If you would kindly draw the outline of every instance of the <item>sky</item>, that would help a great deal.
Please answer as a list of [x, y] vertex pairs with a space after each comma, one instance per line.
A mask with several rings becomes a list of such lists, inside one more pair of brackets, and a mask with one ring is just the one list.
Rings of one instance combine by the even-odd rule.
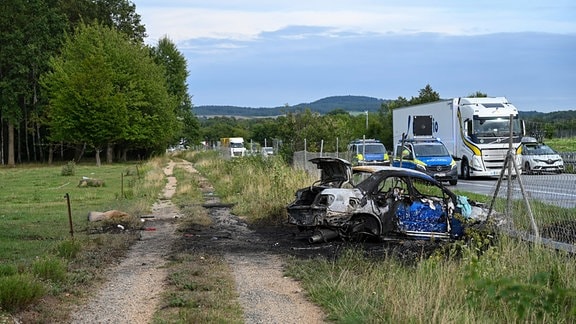
[[483, 1], [463, 0], [247, 0], [132, 0], [147, 30], [147, 43], [153, 46], [163, 37], [168, 37], [186, 58], [189, 72], [188, 87], [194, 106], [213, 105], [227, 105], [245, 107], [274, 107], [312, 102], [330, 96], [350, 95], [367, 96], [382, 99], [411, 98], [428, 84], [444, 98], [463, 97], [479, 91], [495, 97], [504, 96], [521, 111], [542, 111], [576, 110], [576, 0], [487, 0]]

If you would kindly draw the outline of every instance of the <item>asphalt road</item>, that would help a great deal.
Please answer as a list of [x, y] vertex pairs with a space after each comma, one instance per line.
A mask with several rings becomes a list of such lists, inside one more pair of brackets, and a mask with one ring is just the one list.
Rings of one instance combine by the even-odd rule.
[[[521, 198], [521, 192], [519, 182], [520, 179], [529, 199], [534, 199], [550, 203], [567, 208], [576, 208], [576, 174], [543, 174], [541, 175], [521, 175], [519, 179], [512, 179], [512, 194], [514, 198]], [[497, 183], [498, 178], [476, 178], [478, 179], [467, 180], [459, 179], [457, 186], [449, 186], [450, 189], [477, 193], [486, 195], [493, 196]], [[500, 189], [499, 198], [507, 194], [507, 183], [506, 178], [502, 183]]]

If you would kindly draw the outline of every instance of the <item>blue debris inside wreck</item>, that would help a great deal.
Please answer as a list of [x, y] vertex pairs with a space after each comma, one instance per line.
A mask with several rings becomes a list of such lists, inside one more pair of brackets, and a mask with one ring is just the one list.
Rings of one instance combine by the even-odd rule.
[[445, 233], [450, 233], [451, 237], [456, 238], [463, 236], [463, 227], [459, 220], [455, 219], [449, 219], [441, 203], [428, 200], [423, 201], [415, 201], [410, 204], [405, 203], [401, 203], [396, 210], [396, 214], [400, 231], [426, 232]]

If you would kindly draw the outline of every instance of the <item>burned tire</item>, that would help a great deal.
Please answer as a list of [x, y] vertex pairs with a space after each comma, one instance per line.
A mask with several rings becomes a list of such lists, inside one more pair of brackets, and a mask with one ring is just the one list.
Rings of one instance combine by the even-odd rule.
[[381, 224], [378, 218], [372, 215], [356, 215], [351, 219], [352, 225], [349, 232], [350, 236], [353, 240], [362, 240], [379, 238], [382, 232], [381, 228]]

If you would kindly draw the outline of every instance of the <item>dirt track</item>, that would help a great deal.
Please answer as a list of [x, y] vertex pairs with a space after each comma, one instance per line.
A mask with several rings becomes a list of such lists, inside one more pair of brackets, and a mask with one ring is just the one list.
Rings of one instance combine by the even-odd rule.
[[209, 230], [185, 229], [182, 236], [176, 236], [175, 231], [179, 217], [178, 210], [171, 202], [177, 183], [172, 171], [177, 166], [192, 172], [196, 172], [189, 162], [170, 162], [164, 170], [168, 182], [160, 198], [153, 208], [154, 219], [146, 223], [147, 231], [143, 231], [141, 240], [132, 247], [127, 256], [117, 265], [107, 271], [108, 280], [94, 297], [72, 314], [72, 323], [150, 323], [159, 302], [167, 272], [164, 266], [169, 255], [175, 250], [196, 250], [223, 255], [233, 271], [246, 323], [322, 323], [325, 316], [320, 309], [308, 301], [298, 283], [291, 279], [283, 276], [281, 255], [288, 251], [300, 251], [293, 248], [293, 244], [306, 244], [294, 239], [294, 235], [277, 228], [270, 231], [254, 232], [244, 223], [230, 213], [229, 207], [220, 204], [209, 184], [205, 184], [206, 204], [214, 223]]

